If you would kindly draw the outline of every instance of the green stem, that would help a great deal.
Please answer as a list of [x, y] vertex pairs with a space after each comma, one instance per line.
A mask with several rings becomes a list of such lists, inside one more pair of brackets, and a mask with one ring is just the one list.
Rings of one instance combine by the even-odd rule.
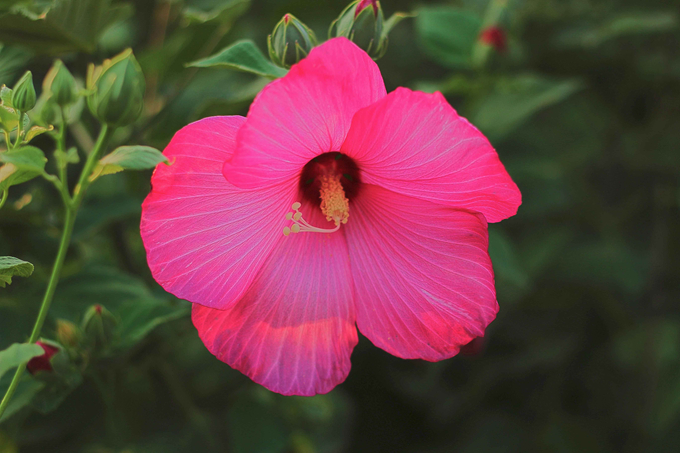
[[[67, 124], [65, 111], [63, 107], [60, 108], [61, 116], [61, 123], [60, 132], [57, 139], [57, 149], [63, 153], [66, 153], [65, 138], [66, 140], [66, 124]], [[67, 166], [64, 161], [60, 166], [58, 161], [57, 163], [59, 170], [59, 176], [63, 184], [67, 187]]]
[[[47, 316], [52, 299], [54, 295], [70, 241], [77, 214], [78, 209], [89, 184], [88, 178], [97, 162], [98, 156], [108, 140], [111, 132], [105, 124], [101, 130], [94, 148], [90, 154], [80, 176], [80, 180], [77, 187], [73, 201], [67, 204], [65, 199], [66, 212], [64, 226], [58, 251], [45, 294], [32, 332], [28, 342], [33, 344], [37, 340]], [[0, 418], [6, 409], [16, 389], [26, 367], [26, 363], [22, 363], [17, 369], [10, 385], [0, 404]]]
[[5, 189], [3, 191], [2, 197], [0, 200], [0, 209], [3, 207], [8, 197], [8, 191], [9, 190]]
[[15, 148], [19, 145], [21, 141], [22, 129], [23, 117], [23, 113], [19, 110], [17, 110], [17, 111], [19, 115], [19, 119], [17, 129], [17, 135], [14, 147]]

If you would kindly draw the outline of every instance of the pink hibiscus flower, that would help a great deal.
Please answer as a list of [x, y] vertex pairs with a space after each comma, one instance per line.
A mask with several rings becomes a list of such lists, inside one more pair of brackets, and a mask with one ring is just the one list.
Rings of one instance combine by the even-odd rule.
[[247, 117], [212, 117], [193, 123], [178, 131], [164, 153], [175, 165], [158, 167], [152, 178], [153, 190], [143, 204], [141, 231], [153, 277], [168, 291], [193, 303], [192, 319], [204, 344], [215, 356], [271, 390], [288, 395], [311, 395], [328, 392], [347, 377], [358, 329], [377, 346], [398, 357], [436, 361], [454, 356], [461, 347], [482, 334], [497, 312], [492, 265], [488, 255], [487, 221], [496, 222], [515, 214], [522, 197], [486, 138], [447, 103], [441, 93], [428, 94], [401, 88], [387, 95], [379, 69], [371, 58], [347, 39], [335, 38], [316, 48], [284, 77], [269, 84], [253, 102]]

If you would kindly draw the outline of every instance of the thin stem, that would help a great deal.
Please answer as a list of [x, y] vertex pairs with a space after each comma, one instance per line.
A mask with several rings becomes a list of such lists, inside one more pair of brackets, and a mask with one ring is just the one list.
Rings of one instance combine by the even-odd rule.
[[[111, 131], [107, 126], [103, 125], [96, 144], [89, 156], [80, 176], [80, 180], [76, 189], [76, 194], [71, 202], [65, 202], [66, 212], [64, 226], [58, 251], [45, 294], [32, 332], [28, 342], [33, 344], [37, 340], [47, 316], [58, 282], [61, 270], [66, 256], [77, 214], [78, 209], [89, 184], [88, 177], [96, 163], [100, 152], [104, 147], [110, 136]], [[17, 369], [10, 385], [0, 404], [0, 418], [6, 409], [16, 389], [26, 367], [26, 363], [22, 363]]]
[[4, 189], [2, 194], [2, 198], [0, 200], [0, 209], [3, 207], [8, 197], [8, 189]]
[[19, 115], [19, 119], [17, 129], [17, 133], [16, 140], [14, 146], [15, 149], [19, 145], [21, 141], [22, 129], [23, 118], [23, 114], [24, 113], [19, 110], [17, 110], [17, 111]]
[[[65, 143], [66, 135], [66, 123], [67, 123], [65, 111], [63, 107], [60, 108], [61, 117], [61, 121], [60, 132], [57, 138], [57, 149], [63, 153], [66, 153], [66, 147]], [[58, 162], [59, 171], [59, 176], [63, 184], [67, 185], [67, 166], [63, 162], [60, 166]]]
[[10, 133], [7, 131], [3, 131], [4, 135], [4, 140], [6, 144], [7, 148], [7, 150], [9, 150], [13, 149], [12, 142], [11, 143]]

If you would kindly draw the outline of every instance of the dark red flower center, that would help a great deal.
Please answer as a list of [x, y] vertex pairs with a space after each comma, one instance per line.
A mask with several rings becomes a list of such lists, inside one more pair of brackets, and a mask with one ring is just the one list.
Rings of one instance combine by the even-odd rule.
[[337, 177], [344, 191], [346, 198], [351, 201], [357, 196], [361, 185], [360, 172], [358, 167], [354, 160], [346, 155], [339, 152], [329, 152], [320, 155], [311, 160], [304, 166], [300, 177], [299, 186], [304, 198], [315, 203], [321, 203], [321, 191], [323, 178], [332, 178]]

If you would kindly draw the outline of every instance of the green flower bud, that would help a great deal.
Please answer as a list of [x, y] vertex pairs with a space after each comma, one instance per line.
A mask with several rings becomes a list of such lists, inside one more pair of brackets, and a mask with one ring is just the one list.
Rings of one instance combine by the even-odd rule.
[[377, 59], [381, 58], [385, 53], [387, 46], [387, 36], [383, 33], [384, 23], [384, 15], [379, 1], [375, 0], [356, 0], [346, 7], [336, 20], [332, 22], [329, 31], [329, 38], [342, 36], [348, 38], [369, 54], [372, 58]]
[[21, 112], [28, 112], [36, 105], [36, 92], [33, 83], [31, 71], [27, 71], [15, 85], [12, 92], [12, 106], [17, 110]]
[[58, 105], [62, 107], [69, 105], [75, 102], [78, 98], [76, 93], [77, 91], [75, 79], [69, 71], [64, 65], [61, 60], [56, 60], [51, 68], [48, 72], [43, 82], [43, 91], [50, 94], [52, 100]]
[[90, 307], [86, 312], [82, 322], [82, 329], [85, 344], [92, 346], [94, 349], [99, 350], [103, 349], [110, 344], [113, 338], [115, 327], [118, 322], [114, 315], [101, 305], [97, 304]]
[[276, 65], [287, 68], [298, 62], [305, 57], [317, 43], [316, 37], [313, 31], [297, 18], [291, 14], [286, 14], [276, 25], [273, 32], [268, 38], [268, 45], [269, 55], [271, 59]]
[[145, 80], [141, 69], [130, 48], [123, 52], [110, 60], [105, 60], [101, 66], [89, 65], [87, 77], [87, 89], [91, 91], [87, 99], [89, 108], [95, 117], [104, 123], [113, 126], [123, 126], [133, 123], [142, 112], [145, 89]]

